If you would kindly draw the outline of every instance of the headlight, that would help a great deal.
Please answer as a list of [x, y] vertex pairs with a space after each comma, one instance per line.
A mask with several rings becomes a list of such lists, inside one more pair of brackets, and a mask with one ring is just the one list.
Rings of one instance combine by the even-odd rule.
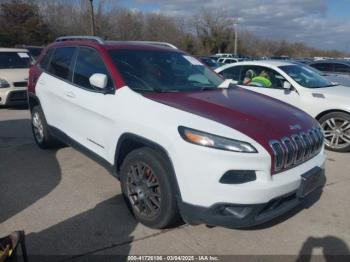
[[237, 152], [252, 153], [257, 153], [257, 150], [249, 143], [237, 140], [226, 138], [219, 136], [207, 133], [186, 127], [180, 126], [178, 130], [181, 136], [185, 141], [198, 145], [224, 150]]
[[5, 80], [0, 78], [0, 88], [5, 88], [10, 87], [9, 83]]

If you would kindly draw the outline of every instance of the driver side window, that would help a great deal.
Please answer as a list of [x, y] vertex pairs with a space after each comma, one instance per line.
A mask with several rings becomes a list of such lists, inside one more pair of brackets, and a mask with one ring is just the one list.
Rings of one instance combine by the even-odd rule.
[[95, 90], [95, 88], [91, 86], [89, 79], [93, 74], [98, 73], [105, 74], [108, 78], [107, 87], [111, 87], [113, 85], [108, 71], [105, 65], [97, 51], [91, 48], [87, 47], [80, 47], [78, 55], [76, 60], [76, 64], [74, 70], [73, 79], [73, 83], [83, 88], [91, 90]]
[[266, 67], [256, 66], [245, 66], [242, 68], [241, 75], [241, 79], [239, 83], [239, 84], [249, 86], [274, 89], [283, 89], [283, 85], [285, 80], [284, 77], [274, 70]]

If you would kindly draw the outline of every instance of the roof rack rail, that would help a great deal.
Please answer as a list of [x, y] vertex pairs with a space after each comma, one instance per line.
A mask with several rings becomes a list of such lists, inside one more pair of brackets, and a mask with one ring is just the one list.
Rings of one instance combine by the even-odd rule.
[[[106, 43], [102, 38], [95, 36], [61, 36], [63, 37], [59, 37], [54, 41], [57, 42], [70, 41], [85, 40], [89, 40], [97, 42], [100, 44], [104, 44]], [[174, 45], [166, 42], [150, 41], [106, 41], [109, 42], [116, 42], [135, 43], [146, 44], [162, 46], [169, 47], [175, 49], [179, 49]]]
[[174, 45], [166, 42], [150, 41], [130, 41], [132, 42], [141, 43], [154, 45], [158, 45], [168, 47], [175, 49], [179, 49]]
[[104, 40], [102, 38], [95, 36], [61, 36], [63, 37], [59, 37], [54, 41], [57, 42], [67, 41], [82, 40], [89, 40], [98, 42], [100, 44], [104, 44]]
[[144, 44], [160, 46], [173, 48], [174, 49], [179, 49], [176, 46], [166, 42], [150, 41], [136, 41], [130, 40], [132, 41], [126, 40], [127, 41], [119, 40], [108, 40], [104, 43], [107, 44], [119, 43], [132, 44]]

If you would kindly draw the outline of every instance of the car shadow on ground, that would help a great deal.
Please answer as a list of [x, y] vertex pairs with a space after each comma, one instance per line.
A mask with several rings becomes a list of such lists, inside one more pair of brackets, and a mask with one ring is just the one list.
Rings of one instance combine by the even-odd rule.
[[321, 249], [323, 255], [326, 262], [346, 261], [350, 261], [350, 252], [349, 248], [345, 242], [341, 239], [337, 237], [333, 236], [327, 236], [319, 238], [315, 237], [309, 237], [303, 244], [296, 262], [305, 262], [314, 261], [314, 258], [312, 258], [314, 248], [315, 249]]
[[0, 121], [0, 206], [0, 224], [23, 210], [51, 192], [59, 183], [61, 179], [61, 171], [56, 159], [56, 150], [43, 151], [38, 149], [33, 140], [30, 127], [30, 120], [26, 119], [14, 120]]
[[[130, 235], [137, 223], [124, 204], [123, 197], [118, 195], [100, 203], [94, 208], [59, 223], [37, 233], [28, 234], [26, 238], [27, 250], [31, 261], [53, 261], [57, 260], [90, 261], [123, 261], [130, 250], [130, 244], [133, 239]], [[12, 120], [0, 121], [0, 224], [1, 232], [9, 233], [6, 228], [1, 227], [1, 223], [11, 218], [50, 193], [60, 183], [62, 174], [60, 166], [56, 158], [57, 150], [42, 150], [37, 147], [32, 136], [29, 118], [28, 119]], [[120, 254], [122, 257], [110, 257], [106, 255], [100, 256], [96, 259], [96, 254], [110, 254], [111, 249], [113, 254]], [[90, 255], [94, 255], [93, 260], [89, 260]], [[26, 229], [18, 225], [19, 229]], [[33, 255], [40, 255], [40, 257], [33, 257]]]
[[121, 195], [117, 195], [100, 203], [94, 208], [64, 221], [40, 232], [27, 235], [27, 247], [31, 252], [33, 261], [64, 261], [68, 260], [77, 261], [127, 261], [127, 256], [130, 250], [130, 245], [133, 240], [131, 233], [135, 229], [137, 222], [128, 210]]

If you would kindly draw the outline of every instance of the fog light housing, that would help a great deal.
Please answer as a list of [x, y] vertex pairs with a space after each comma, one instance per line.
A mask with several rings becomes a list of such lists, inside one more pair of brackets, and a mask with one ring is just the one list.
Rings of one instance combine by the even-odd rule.
[[255, 171], [251, 170], [231, 170], [229, 171], [228, 171], [220, 178], [219, 182], [223, 184], [241, 184], [249, 182], [256, 180], [256, 175]]

